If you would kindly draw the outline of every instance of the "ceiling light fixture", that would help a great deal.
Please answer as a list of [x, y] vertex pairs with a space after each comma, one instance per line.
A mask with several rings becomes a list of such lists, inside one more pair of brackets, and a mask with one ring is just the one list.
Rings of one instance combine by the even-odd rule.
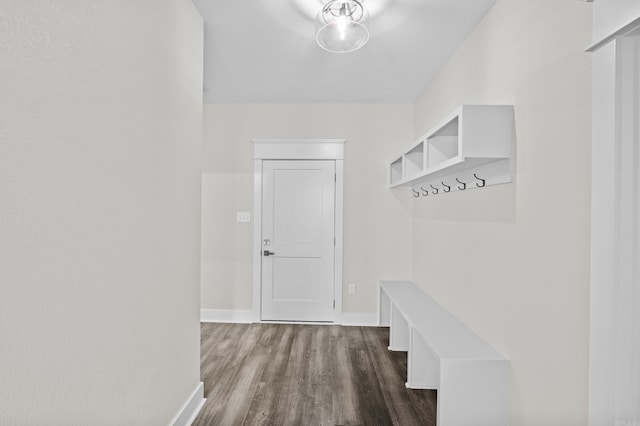
[[319, 27], [316, 37], [316, 41], [320, 47], [330, 52], [337, 53], [348, 53], [359, 49], [365, 45], [369, 38], [369, 32], [366, 26], [365, 26], [368, 16], [360, 1], [356, 0], [330, 0], [323, 8], [319, 15], [318, 20]]

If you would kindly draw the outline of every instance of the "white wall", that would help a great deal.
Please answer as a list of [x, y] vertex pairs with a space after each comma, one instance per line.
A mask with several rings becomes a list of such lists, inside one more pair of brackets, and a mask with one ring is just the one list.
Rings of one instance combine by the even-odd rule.
[[[344, 255], [344, 277], [343, 311], [348, 312], [367, 312], [373, 314], [377, 309], [377, 283], [379, 279], [410, 278], [411, 262], [411, 231], [410, 200], [387, 189], [387, 161], [412, 140], [413, 106], [409, 104], [378, 105], [369, 104], [206, 104], [204, 117], [203, 198], [202, 229], [202, 309], [252, 309], [252, 223], [236, 223], [236, 211], [252, 211], [253, 181], [253, 146], [249, 140], [253, 138], [345, 138]], [[357, 284], [357, 295], [345, 294], [348, 282]]]
[[413, 212], [413, 278], [445, 306], [512, 360], [511, 420], [513, 425], [587, 425], [588, 387], [589, 263], [591, 99], [590, 55], [583, 51], [591, 39], [591, 4], [572, 0], [499, 0], [481, 23], [428, 86], [416, 104], [414, 137], [418, 137], [460, 104], [515, 104], [517, 148], [515, 183], [417, 200]]
[[594, 2], [594, 12], [593, 41], [598, 41], [614, 32], [635, 19], [640, 18], [640, 1], [636, 0], [598, 0]]
[[0, 347], [0, 424], [115, 424], [168, 425], [199, 382], [199, 245], [202, 66], [202, 21], [189, 0], [128, 0], [96, 1], [4, 0], [0, 9]]

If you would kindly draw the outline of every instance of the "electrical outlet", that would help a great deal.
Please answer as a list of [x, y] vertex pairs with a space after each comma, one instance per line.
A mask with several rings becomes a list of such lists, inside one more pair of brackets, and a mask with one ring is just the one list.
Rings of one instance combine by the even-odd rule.
[[251, 220], [251, 213], [249, 212], [237, 212], [237, 222], [250, 222]]
[[348, 294], [356, 294], [356, 284], [352, 283], [348, 284]]

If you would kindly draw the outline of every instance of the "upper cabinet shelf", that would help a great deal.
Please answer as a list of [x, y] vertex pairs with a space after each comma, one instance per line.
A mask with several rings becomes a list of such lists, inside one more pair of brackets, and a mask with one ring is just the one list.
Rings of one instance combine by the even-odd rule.
[[[427, 189], [421, 188], [424, 196], [428, 190], [435, 194], [439, 192], [450, 192], [451, 188], [462, 190], [467, 188], [465, 180], [469, 182], [470, 188], [512, 181], [510, 163], [514, 138], [514, 111], [512, 106], [463, 105], [446, 118], [443, 123], [427, 133], [405, 152], [390, 163], [389, 186], [393, 188], [399, 186], [430, 185]], [[500, 165], [483, 167], [499, 161]], [[476, 173], [478, 179], [472, 177], [474, 171], [483, 173]]]

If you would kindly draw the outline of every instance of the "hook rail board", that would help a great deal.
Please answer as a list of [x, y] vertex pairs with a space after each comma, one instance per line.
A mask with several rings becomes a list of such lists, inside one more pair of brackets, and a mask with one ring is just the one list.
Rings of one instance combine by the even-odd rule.
[[463, 105], [457, 109], [440, 124], [422, 137], [404, 153], [389, 163], [389, 187], [411, 186], [413, 197], [435, 195], [511, 182], [512, 178], [512, 167], [511, 162], [515, 135], [513, 106], [479, 105]]
[[426, 177], [417, 184], [412, 185], [411, 190], [412, 195], [416, 198], [424, 196], [440, 195], [445, 193], [462, 191], [475, 189], [493, 185], [508, 183], [512, 181], [511, 165], [509, 159], [503, 159], [484, 165], [475, 167], [471, 169], [440, 176], [436, 174], [429, 177]]

